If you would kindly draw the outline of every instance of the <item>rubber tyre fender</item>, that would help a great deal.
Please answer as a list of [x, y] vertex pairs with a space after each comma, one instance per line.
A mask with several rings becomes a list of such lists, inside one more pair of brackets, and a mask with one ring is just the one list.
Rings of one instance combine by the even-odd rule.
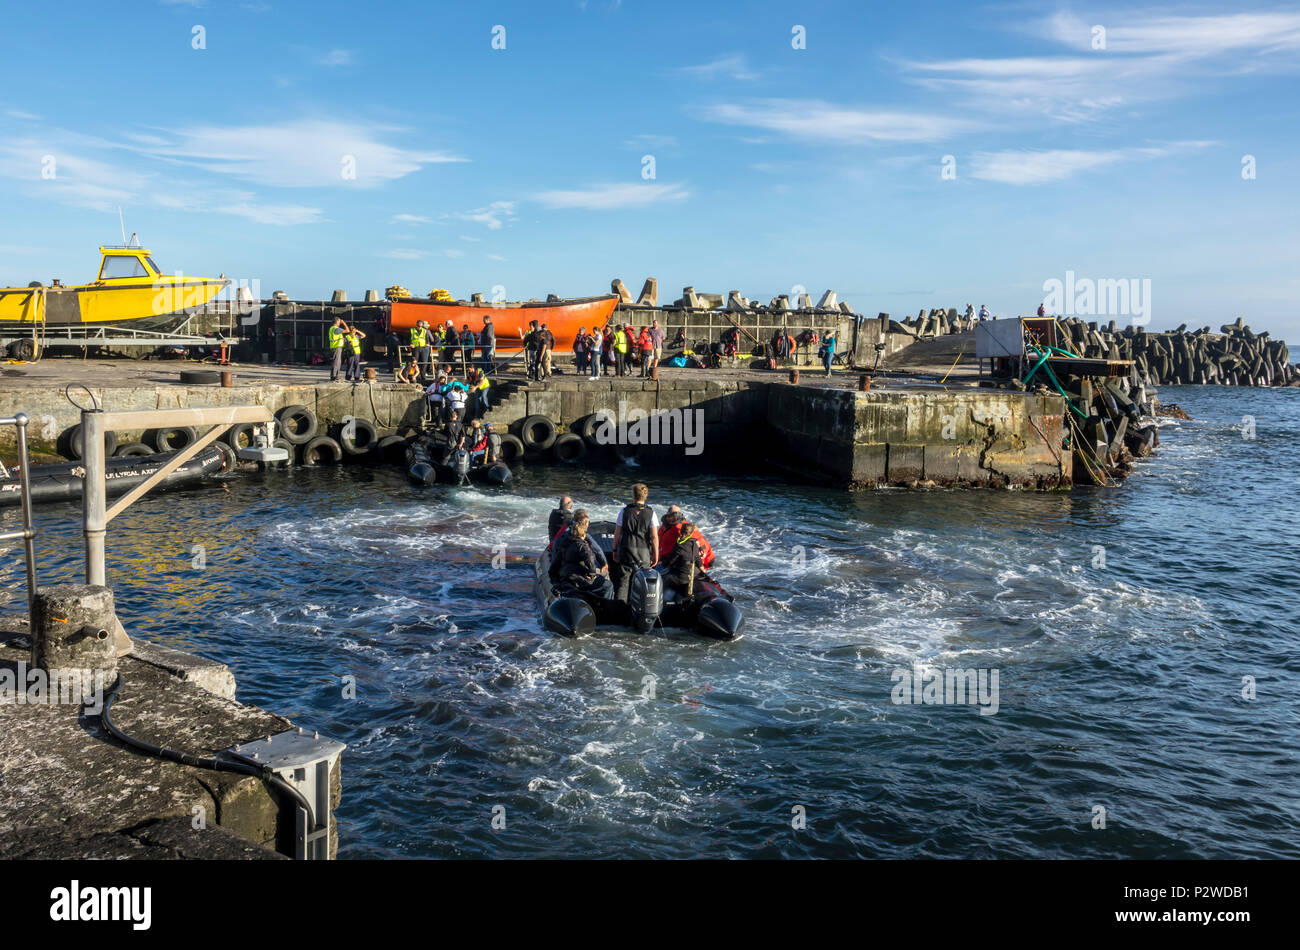
[[320, 436], [313, 439], [301, 447], [300, 464], [310, 467], [338, 464], [343, 460], [343, 449], [336, 440], [327, 436]]
[[137, 457], [155, 454], [154, 448], [142, 442], [130, 442], [118, 446], [113, 457]]
[[285, 469], [292, 468], [296, 463], [296, 453], [297, 447], [293, 444], [282, 438], [278, 438], [272, 443], [273, 447], [283, 448], [288, 452], [288, 459], [278, 462], [267, 463], [267, 467], [278, 469]]
[[181, 426], [159, 429], [154, 429], [146, 433], [146, 441], [152, 444], [158, 453], [172, 453], [184, 448], [196, 441], [197, 437], [196, 429], [190, 426]]
[[181, 384], [190, 385], [216, 385], [221, 383], [221, 375], [219, 372], [207, 371], [181, 371], [179, 374], [179, 380]]
[[569, 464], [574, 464], [580, 461], [586, 455], [587, 445], [580, 435], [570, 432], [558, 436], [551, 449], [553, 457], [558, 461]]
[[[354, 456], [363, 455], [375, 448], [379, 440], [376, 427], [369, 421], [355, 417], [350, 423], [339, 426], [338, 442], [345, 453]], [[346, 435], [349, 425], [353, 427], [354, 434], [352, 438], [347, 438]]]
[[243, 448], [254, 446], [254, 434], [257, 427], [255, 423], [238, 423], [231, 426], [220, 440], [237, 452]]
[[376, 447], [376, 452], [384, 463], [397, 465], [405, 462], [406, 439], [397, 435], [390, 435], [380, 440]]
[[[276, 430], [278, 436], [295, 445], [304, 445], [316, 438], [318, 430], [318, 421], [315, 413], [305, 405], [298, 404], [282, 408], [275, 414], [278, 423]], [[299, 422], [301, 427], [294, 428]]]
[[577, 432], [589, 446], [596, 447], [600, 444], [596, 439], [596, 433], [606, 420], [614, 421], [614, 414], [606, 409], [591, 414], [583, 418], [572, 430]]
[[508, 464], [519, 461], [523, 457], [525, 450], [523, 442], [516, 436], [509, 434], [502, 434], [500, 438], [500, 461]]
[[555, 424], [547, 417], [538, 413], [525, 418], [520, 425], [519, 438], [526, 450], [532, 452], [543, 452], [551, 448], [557, 438], [557, 432]]
[[25, 362], [29, 362], [33, 361], [35, 354], [35, 346], [32, 340], [28, 339], [24, 340], [18, 340], [12, 343], [8, 347], [8, 355], [13, 359]]
[[[80, 460], [83, 456], [83, 448], [81, 436], [81, 424], [79, 423], [66, 430], [63, 455], [70, 460]], [[117, 435], [111, 431], [106, 431], [104, 435], [104, 458], [114, 457], [118, 444]]]

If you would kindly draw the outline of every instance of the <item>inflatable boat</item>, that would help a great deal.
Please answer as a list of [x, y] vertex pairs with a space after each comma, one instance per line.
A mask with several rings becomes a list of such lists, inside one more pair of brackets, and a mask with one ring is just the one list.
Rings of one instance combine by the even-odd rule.
[[469, 451], [463, 449], [456, 451], [445, 463], [447, 444], [441, 433], [426, 433], [415, 437], [409, 442], [406, 454], [407, 471], [409, 479], [418, 484], [429, 485], [439, 482], [454, 485], [467, 484], [470, 480], [493, 485], [505, 485], [512, 476], [509, 467], [501, 462], [489, 464], [473, 460]]
[[[76, 500], [82, 497], [84, 479], [79, 473], [84, 463], [78, 461], [35, 466], [31, 468], [31, 495], [33, 503]], [[113, 497], [124, 494], [144, 481], [171, 459], [171, 452], [154, 455], [114, 457], [105, 460], [106, 496]], [[226, 454], [216, 446], [208, 446], [163, 479], [159, 488], [166, 489], [190, 484], [223, 470], [227, 463]], [[18, 505], [21, 498], [21, 479], [15, 474], [0, 480], [0, 506]]]
[[[664, 578], [662, 567], [639, 571], [632, 579], [627, 603], [555, 586], [549, 575], [551, 552], [544, 549], [535, 562], [535, 592], [545, 628], [561, 636], [574, 637], [593, 633], [598, 627], [631, 629], [639, 633], [648, 633], [656, 627], [688, 629], [713, 639], [736, 640], [743, 634], [744, 616], [725, 589], [707, 574], [701, 574], [695, 585], [695, 597], [688, 600], [671, 589]], [[591, 522], [587, 536], [597, 542], [608, 560], [613, 549], [614, 522]]]

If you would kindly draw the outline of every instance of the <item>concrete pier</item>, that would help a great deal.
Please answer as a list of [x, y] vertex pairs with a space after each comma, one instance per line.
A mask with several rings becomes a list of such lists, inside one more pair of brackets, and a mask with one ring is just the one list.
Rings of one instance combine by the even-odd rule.
[[[293, 852], [293, 820], [260, 778], [187, 766], [146, 755], [121, 745], [100, 727], [97, 708], [77, 702], [55, 702], [32, 691], [20, 699], [11, 685], [32, 671], [26, 617], [0, 617], [0, 858], [178, 858], [273, 859]], [[116, 661], [124, 685], [112, 711], [117, 727], [144, 741], [202, 755], [292, 729], [287, 719], [234, 701], [234, 678], [223, 664], [177, 652], [135, 637], [132, 652]], [[341, 797], [341, 767], [336, 764], [330, 775], [331, 811]], [[330, 855], [337, 851], [337, 835], [330, 841]]]

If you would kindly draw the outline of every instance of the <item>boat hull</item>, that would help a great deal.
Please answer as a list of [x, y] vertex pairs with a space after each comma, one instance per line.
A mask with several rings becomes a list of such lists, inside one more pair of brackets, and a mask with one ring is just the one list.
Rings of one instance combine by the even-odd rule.
[[427, 321], [431, 327], [443, 326], [449, 319], [458, 331], [467, 323], [476, 334], [482, 329], [484, 317], [490, 316], [494, 325], [498, 349], [508, 349], [517, 344], [533, 319], [545, 324], [555, 337], [557, 351], [570, 349], [579, 328], [602, 328], [609, 320], [619, 300], [617, 294], [596, 297], [573, 299], [544, 303], [509, 303], [496, 306], [422, 300], [394, 300], [391, 306], [391, 327], [399, 332], [414, 328], [418, 321]]
[[[82, 497], [84, 478], [74, 473], [82, 467], [81, 461], [31, 467], [31, 493], [33, 504], [76, 500]], [[156, 454], [147, 456], [117, 457], [105, 460], [105, 484], [107, 497], [116, 497], [133, 489], [157, 471], [171, 458], [171, 454]], [[221, 470], [226, 456], [216, 447], [208, 447], [185, 462], [163, 480], [159, 488], [173, 488], [193, 483]], [[21, 499], [21, 480], [15, 476], [0, 480], [0, 507], [18, 505]]]
[[0, 288], [0, 323], [29, 324], [42, 321], [46, 326], [74, 326], [130, 323], [134, 329], [165, 330], [185, 319], [184, 310], [203, 306], [229, 285], [230, 280], [216, 279], [159, 277], [157, 283], [141, 283], [102, 287], [93, 285], [50, 288]]

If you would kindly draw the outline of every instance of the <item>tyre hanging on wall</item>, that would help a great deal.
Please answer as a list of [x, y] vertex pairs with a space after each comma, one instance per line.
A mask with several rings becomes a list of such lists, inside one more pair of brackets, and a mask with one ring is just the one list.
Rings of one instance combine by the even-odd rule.
[[557, 434], [556, 426], [547, 416], [536, 414], [525, 418], [520, 425], [519, 438], [527, 452], [543, 452], [550, 448], [556, 440]]
[[[84, 449], [81, 433], [82, 426], [80, 422], [64, 432], [63, 445], [59, 452], [66, 458], [74, 461], [79, 460], [83, 457]], [[114, 456], [118, 443], [116, 433], [107, 430], [104, 434], [104, 457], [109, 458]]]
[[569, 432], [558, 436], [551, 448], [552, 455], [558, 461], [571, 464], [577, 463], [586, 455], [587, 447], [586, 443], [581, 436], [575, 433]]
[[277, 469], [286, 469], [294, 467], [296, 463], [296, 455], [297, 447], [293, 444], [282, 438], [277, 438], [272, 442], [273, 447], [286, 449], [287, 455], [287, 459], [279, 462], [266, 463], [266, 467]]
[[343, 460], [343, 450], [337, 441], [327, 436], [320, 436], [301, 446], [300, 465], [311, 467], [338, 464]]
[[502, 434], [500, 438], [500, 460], [508, 464], [519, 461], [523, 456], [525, 451], [523, 442], [517, 437], [511, 434]]
[[377, 445], [376, 452], [385, 464], [404, 464], [407, 445], [407, 439], [397, 435], [390, 435], [380, 440]]
[[181, 450], [194, 442], [197, 438], [196, 430], [191, 425], [150, 430], [145, 435], [146, 442], [152, 444], [158, 453], [171, 453]]
[[114, 457], [137, 457], [150, 455], [156, 453], [154, 448], [142, 442], [132, 442], [119, 445], [114, 453]]
[[238, 423], [231, 426], [222, 438], [225, 443], [237, 452], [241, 449], [254, 445], [255, 423]]
[[318, 422], [316, 414], [305, 405], [292, 405], [280, 409], [276, 414], [278, 435], [294, 445], [303, 445], [309, 443], [317, 436]]
[[367, 420], [354, 417], [350, 422], [339, 426], [337, 440], [344, 452], [349, 455], [356, 456], [365, 454], [375, 447], [378, 440], [378, 434], [375, 426]]

